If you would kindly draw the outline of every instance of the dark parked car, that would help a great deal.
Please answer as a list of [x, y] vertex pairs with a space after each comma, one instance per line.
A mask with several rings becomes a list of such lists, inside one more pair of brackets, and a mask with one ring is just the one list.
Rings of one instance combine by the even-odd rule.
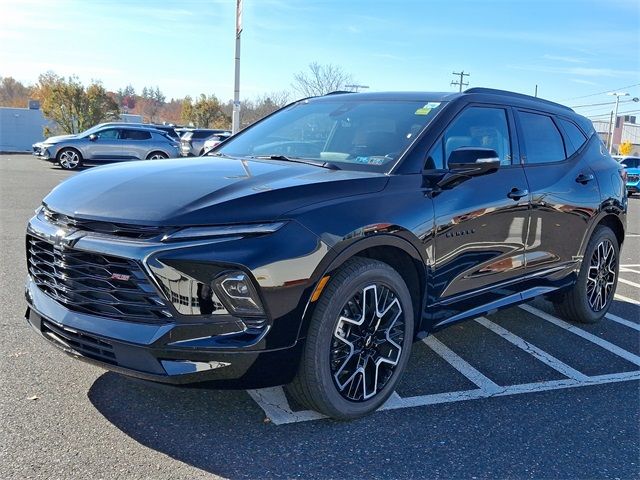
[[28, 321], [41, 335], [72, 355], [118, 372], [160, 382], [181, 383], [208, 381], [215, 387], [254, 388], [284, 384], [299, 403], [338, 419], [361, 417], [379, 407], [392, 393], [408, 361], [413, 341], [448, 325], [547, 294], [563, 318], [590, 323], [599, 321], [610, 307], [618, 279], [619, 253], [624, 237], [627, 203], [621, 167], [607, 153], [589, 121], [565, 106], [518, 94], [475, 87], [463, 93], [371, 93], [337, 94], [301, 100], [279, 110], [215, 148], [215, 156], [109, 166], [75, 175], [52, 190], [29, 223], [26, 238], [29, 274], [26, 287]]

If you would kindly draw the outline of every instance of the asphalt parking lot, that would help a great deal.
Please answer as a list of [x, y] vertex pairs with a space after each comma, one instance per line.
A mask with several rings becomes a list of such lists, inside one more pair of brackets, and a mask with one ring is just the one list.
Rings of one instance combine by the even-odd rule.
[[0, 155], [0, 288], [2, 292], [0, 354], [0, 478], [295, 478], [639, 478], [640, 468], [640, 197], [631, 198], [618, 292], [609, 316], [596, 326], [577, 326], [558, 319], [545, 301], [539, 300], [457, 325], [414, 345], [409, 367], [396, 393], [381, 410], [366, 418], [348, 423], [330, 421], [294, 405], [279, 388], [250, 391], [219, 391], [158, 385], [129, 379], [74, 360], [62, 354], [31, 331], [24, 319], [24, 227], [45, 193], [71, 174], [26, 155]]

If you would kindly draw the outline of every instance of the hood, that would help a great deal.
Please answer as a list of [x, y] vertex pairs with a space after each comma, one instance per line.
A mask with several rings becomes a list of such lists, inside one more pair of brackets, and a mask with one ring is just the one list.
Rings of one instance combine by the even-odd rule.
[[129, 162], [94, 168], [74, 176], [57, 186], [43, 201], [51, 210], [71, 217], [131, 224], [162, 226], [212, 225], [219, 224], [272, 221], [292, 210], [342, 197], [376, 192], [383, 189], [389, 179], [386, 175], [378, 173], [332, 170], [315, 166], [283, 161], [259, 160], [244, 160], [232, 158], [198, 157], [192, 159]]
[[70, 135], [64, 135], [48, 137], [47, 139], [42, 142], [48, 144], [53, 144], [58, 143], [62, 141], [74, 138], [78, 138], [78, 135], [74, 134]]

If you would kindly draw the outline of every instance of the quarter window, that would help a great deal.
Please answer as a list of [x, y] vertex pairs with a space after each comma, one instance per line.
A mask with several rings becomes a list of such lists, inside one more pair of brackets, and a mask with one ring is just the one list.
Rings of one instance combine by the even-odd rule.
[[453, 150], [463, 147], [471, 147], [490, 148], [497, 152], [501, 165], [511, 165], [511, 152], [509, 132], [506, 111], [500, 108], [476, 107], [471, 107], [462, 112], [447, 129], [443, 137], [444, 155], [447, 160]]
[[568, 138], [569, 142], [566, 146], [567, 156], [571, 156], [585, 143], [587, 139], [585, 135], [580, 131], [578, 127], [571, 122], [560, 118], [559, 122]]
[[519, 116], [521, 123], [523, 134], [523, 139], [526, 155], [526, 163], [531, 164], [546, 163], [562, 161], [566, 158], [563, 140], [559, 131], [551, 117], [544, 115], [525, 112], [519, 112]]

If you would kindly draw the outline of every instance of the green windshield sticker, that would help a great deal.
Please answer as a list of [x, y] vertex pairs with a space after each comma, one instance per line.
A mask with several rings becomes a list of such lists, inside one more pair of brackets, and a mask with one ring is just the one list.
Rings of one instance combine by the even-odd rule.
[[428, 115], [431, 111], [432, 109], [437, 108], [440, 104], [440, 102], [429, 102], [422, 107], [418, 109], [415, 111], [415, 115]]

